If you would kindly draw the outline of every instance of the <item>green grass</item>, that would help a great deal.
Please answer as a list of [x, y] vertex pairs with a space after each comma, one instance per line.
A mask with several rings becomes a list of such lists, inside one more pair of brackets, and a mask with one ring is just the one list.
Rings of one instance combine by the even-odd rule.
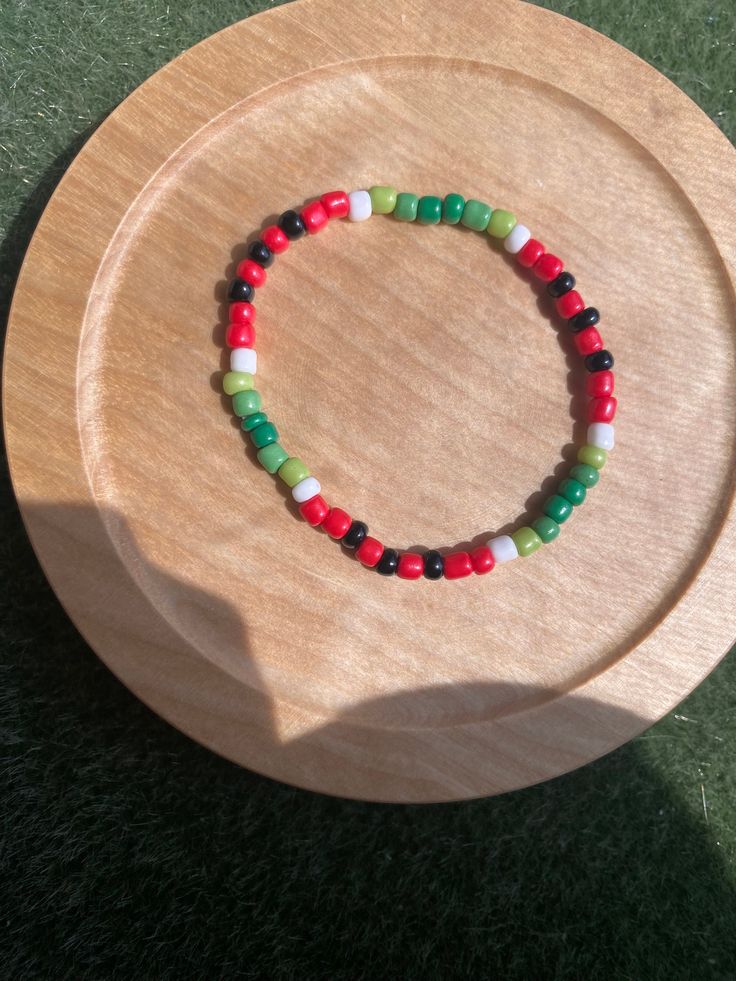
[[[2, 978], [231, 978], [447, 981], [454, 978], [598, 981], [724, 981], [736, 978], [736, 710], [736, 659], [730, 658], [676, 711], [639, 739], [597, 763], [550, 783], [499, 799], [433, 807], [380, 806], [334, 800], [292, 789], [240, 770], [193, 744], [142, 707], [91, 654], [55, 600], [30, 550], [5, 476], [0, 548], [3, 565], [0, 707], [3, 740], [0, 919]], [[33, 227], [62, 171], [96, 125], [145, 77], [195, 41], [266, 4], [211, 2], [0, 0], [0, 321]], [[735, 15], [727, 3], [561, 1], [548, 4], [625, 44], [679, 84], [733, 139]]]

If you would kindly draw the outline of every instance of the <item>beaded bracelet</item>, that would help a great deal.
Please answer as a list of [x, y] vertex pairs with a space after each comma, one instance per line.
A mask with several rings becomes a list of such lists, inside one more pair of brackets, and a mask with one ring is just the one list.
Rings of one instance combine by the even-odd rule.
[[[231, 350], [230, 367], [223, 380], [224, 392], [232, 397], [233, 409], [258, 451], [257, 459], [269, 473], [276, 474], [289, 486], [303, 518], [353, 552], [360, 562], [386, 576], [395, 574], [404, 579], [455, 579], [491, 571], [495, 566], [520, 556], [525, 557], [558, 537], [562, 525], [585, 499], [586, 490], [595, 486], [614, 442], [613, 420], [615, 413], [613, 359], [596, 327], [600, 319], [598, 309], [586, 306], [575, 286], [575, 278], [510, 212], [454, 193], [442, 198], [398, 192], [389, 186], [376, 186], [366, 190], [327, 192], [297, 212], [287, 210], [252, 243], [228, 288], [229, 316], [225, 342]], [[369, 534], [365, 523], [354, 519], [343, 509], [329, 506], [321, 495], [321, 485], [299, 458], [290, 456], [280, 445], [278, 431], [262, 410], [261, 395], [253, 388], [256, 370], [254, 294], [267, 280], [266, 270], [293, 240], [319, 232], [332, 219], [366, 220], [373, 214], [392, 214], [397, 220], [425, 224], [459, 224], [501, 240], [506, 251], [544, 283], [559, 315], [566, 319], [589, 374], [586, 389], [589, 396], [587, 442], [577, 450], [577, 463], [542, 507], [542, 514], [529, 526], [521, 527], [510, 535], [499, 535], [471, 552], [455, 551], [445, 555], [436, 550], [419, 553], [388, 548]]]

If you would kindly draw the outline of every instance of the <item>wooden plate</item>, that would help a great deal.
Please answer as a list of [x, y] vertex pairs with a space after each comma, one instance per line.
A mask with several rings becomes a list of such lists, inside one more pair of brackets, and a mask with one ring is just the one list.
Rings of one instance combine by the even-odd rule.
[[[332, 794], [375, 800], [434, 801], [493, 794], [549, 778], [608, 752], [663, 715], [710, 671], [733, 640], [734, 574], [734, 217], [736, 155], [722, 134], [685, 95], [645, 63], [599, 34], [536, 6], [492, 0], [470, 4], [304, 0], [240, 22], [197, 45], [148, 80], [105, 121], [71, 165], [39, 224], [23, 267], [13, 305], [5, 359], [6, 434], [14, 484], [34, 547], [55, 590], [86, 639], [124, 683], [171, 723], [228, 758], [283, 781]], [[223, 285], [248, 236], [270, 217], [326, 189], [386, 183], [423, 194], [457, 191], [512, 209], [574, 272], [585, 298], [601, 309], [603, 336], [617, 358], [618, 444], [599, 484], [553, 546], [490, 574], [459, 582], [405, 582], [368, 572], [303, 522], [246, 449], [221, 390]], [[260, 387], [287, 449], [307, 460], [330, 501], [342, 504], [392, 546], [452, 546], [507, 530], [538, 505], [568, 466], [585, 432], [580, 365], [543, 292], [485, 237], [445, 226], [420, 228], [377, 217], [362, 225], [338, 224], [279, 259], [259, 297]]]

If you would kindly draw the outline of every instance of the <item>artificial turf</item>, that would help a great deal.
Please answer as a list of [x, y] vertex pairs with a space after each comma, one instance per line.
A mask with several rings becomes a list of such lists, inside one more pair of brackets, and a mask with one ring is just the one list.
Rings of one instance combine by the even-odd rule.
[[[1, 979], [218, 978], [445, 981], [455, 978], [600, 981], [736, 980], [736, 657], [729, 657], [683, 705], [638, 739], [597, 763], [548, 784], [499, 798], [452, 805], [405, 807], [340, 801], [278, 785], [219, 759], [170, 728], [135, 700], [86, 647], [51, 592], [33, 556], [4, 475], [0, 553], [3, 565], [0, 704], [3, 750], [0, 838], [0, 975]], [[0, 319], [3, 323], [22, 254], [55, 183], [84, 140], [125, 95], [159, 67], [202, 37], [268, 4], [153, 0], [100, 3], [87, 0], [0, 0]], [[680, 85], [733, 139], [736, 15], [732, 4], [690, 0], [559, 0], [545, 5], [589, 24], [630, 48]]]

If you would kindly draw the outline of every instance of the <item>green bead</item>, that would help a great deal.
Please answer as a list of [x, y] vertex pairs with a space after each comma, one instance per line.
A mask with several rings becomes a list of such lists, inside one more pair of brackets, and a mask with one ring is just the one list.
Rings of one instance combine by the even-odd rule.
[[520, 557], [525, 557], [531, 554], [539, 548], [542, 544], [542, 539], [533, 528], [525, 526], [512, 533], [511, 537], [515, 544]]
[[274, 442], [264, 446], [258, 451], [257, 456], [258, 460], [269, 473], [274, 474], [279, 468], [288, 458], [288, 454], [278, 442]]
[[249, 372], [229, 371], [224, 375], [223, 382], [223, 389], [226, 394], [232, 396], [237, 392], [252, 389], [254, 384], [254, 376]]
[[498, 238], [505, 238], [511, 231], [517, 223], [516, 217], [511, 212], [501, 209], [495, 209], [492, 214], [489, 222], [487, 228], [488, 233], [492, 236]]
[[415, 221], [417, 214], [419, 200], [418, 196], [410, 193], [402, 192], [397, 195], [395, 208], [393, 213], [395, 218], [402, 221]]
[[387, 186], [375, 186], [369, 189], [373, 214], [389, 214], [393, 212], [397, 202], [397, 192], [395, 188]]
[[605, 465], [607, 458], [607, 450], [587, 444], [579, 448], [577, 458], [580, 463], [586, 464], [598, 470], [599, 470]]
[[586, 489], [584, 485], [575, 479], [567, 478], [560, 482], [558, 488], [558, 492], [572, 504], [577, 507], [584, 502], [586, 495]]
[[424, 196], [419, 199], [417, 213], [417, 219], [419, 223], [427, 225], [439, 224], [442, 214], [442, 202], [441, 198], [434, 196]]
[[251, 431], [262, 424], [267, 421], [267, 414], [263, 412], [257, 412], [244, 418], [241, 424], [242, 430]]
[[558, 525], [564, 523], [570, 516], [572, 512], [572, 504], [565, 498], [556, 493], [550, 497], [544, 504], [542, 509], [544, 514], [548, 517], [552, 518]]
[[255, 446], [261, 448], [269, 444], [277, 442], [279, 435], [275, 426], [270, 422], [265, 422], [254, 429], [250, 431], [251, 440]]
[[460, 194], [452, 193], [445, 197], [443, 207], [442, 217], [444, 222], [450, 224], [457, 224], [461, 220], [465, 204], [465, 199]]
[[560, 532], [560, 528], [558, 522], [545, 515], [538, 518], [532, 523], [532, 527], [539, 536], [543, 543], [548, 543], [557, 538]]
[[301, 459], [297, 458], [288, 458], [281, 466], [278, 471], [279, 475], [288, 486], [292, 487], [310, 475], [310, 472]]
[[592, 488], [597, 484], [600, 478], [599, 471], [590, 465], [584, 464], [578, 464], [571, 468], [570, 476], [581, 483], [585, 488]]
[[487, 228], [492, 212], [491, 207], [486, 203], [473, 199], [466, 201], [460, 222], [465, 226], [478, 231], [483, 231]]
[[233, 411], [237, 416], [244, 417], [257, 412], [260, 410], [262, 403], [261, 395], [255, 389], [236, 392], [232, 399]]

